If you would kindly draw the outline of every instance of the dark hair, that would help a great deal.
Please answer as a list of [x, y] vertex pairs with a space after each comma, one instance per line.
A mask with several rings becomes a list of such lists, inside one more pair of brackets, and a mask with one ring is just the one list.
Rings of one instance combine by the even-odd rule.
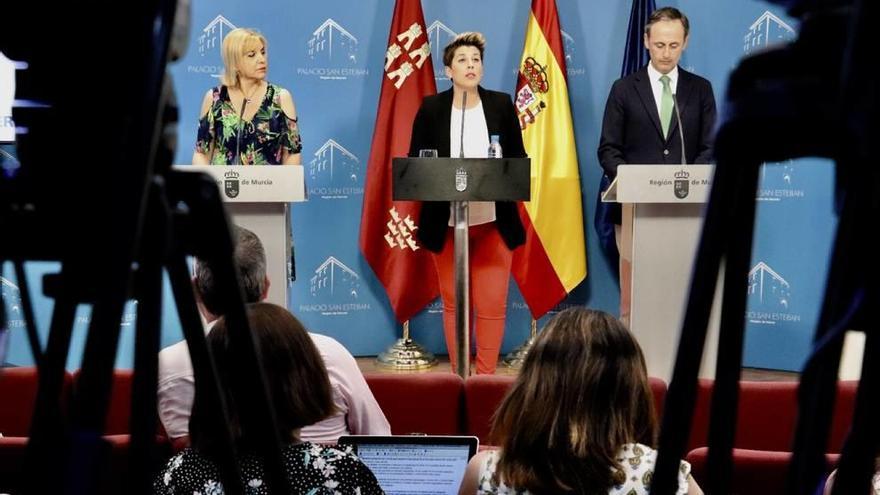
[[646, 25], [645, 26], [645, 34], [650, 35], [650, 29], [652, 25], [660, 21], [665, 20], [669, 21], [676, 20], [680, 20], [684, 29], [684, 37], [687, 38], [689, 34], [689, 22], [687, 17], [679, 9], [672, 7], [661, 7], [652, 12]]
[[[265, 290], [266, 285], [266, 257], [264, 248], [259, 238], [251, 231], [243, 227], [233, 226], [233, 232], [234, 250], [233, 261], [241, 283], [246, 304], [260, 301]], [[213, 262], [197, 259], [194, 268], [195, 288], [204, 306], [210, 313], [220, 316], [226, 312], [223, 302], [222, 289], [217, 286], [214, 275]]]
[[497, 411], [492, 424], [492, 441], [502, 447], [494, 481], [518, 489], [526, 489], [534, 493], [561, 493], [606, 494], [611, 485], [622, 482], [623, 470], [616, 459], [623, 444], [635, 442], [654, 445], [656, 426], [653, 401], [642, 352], [634, 338], [621, 322], [607, 313], [583, 308], [571, 308], [560, 313], [549, 321], [529, 352], [520, 374]]
[[[336, 412], [328, 375], [322, 358], [303, 325], [287, 309], [268, 303], [256, 303], [248, 306], [248, 321], [258, 346], [269, 393], [274, 403], [279, 434], [282, 440], [294, 440], [292, 431], [318, 422]], [[229, 415], [230, 428], [239, 449], [250, 450], [257, 444], [253, 436], [259, 429], [250, 399], [255, 384], [248, 382], [242, 366], [245, 361], [241, 347], [232, 345], [230, 334], [233, 330], [228, 327], [226, 318], [220, 318], [207, 336], [207, 344], [215, 363]], [[205, 425], [203, 413], [194, 407], [191, 418], [190, 429], [194, 446], [212, 448], [215, 444], [202, 433], [200, 426]]]
[[483, 58], [485, 47], [485, 38], [480, 32], [463, 32], [458, 35], [444, 48], [443, 57], [443, 64], [447, 67], [451, 67], [452, 62], [456, 49], [463, 46], [471, 46], [476, 47], [479, 51], [481, 60]]

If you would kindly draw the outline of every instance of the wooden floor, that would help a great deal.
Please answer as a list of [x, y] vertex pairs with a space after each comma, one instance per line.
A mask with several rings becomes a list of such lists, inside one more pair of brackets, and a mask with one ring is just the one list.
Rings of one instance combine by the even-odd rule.
[[[359, 366], [362, 372], [379, 373], [447, 373], [452, 372], [447, 356], [438, 356], [438, 364], [430, 369], [415, 371], [405, 371], [390, 369], [382, 366], [378, 364], [375, 357], [360, 357], [356, 358]], [[773, 370], [768, 370], [753, 368], [742, 368], [741, 380], [746, 381], [797, 381], [799, 377], [798, 373], [785, 371]], [[509, 368], [500, 363], [495, 374], [511, 375], [515, 375], [517, 370]]]

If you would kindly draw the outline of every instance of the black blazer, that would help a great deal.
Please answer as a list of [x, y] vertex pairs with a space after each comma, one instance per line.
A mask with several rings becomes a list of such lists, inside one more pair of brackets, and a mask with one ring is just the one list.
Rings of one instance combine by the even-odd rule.
[[[675, 164], [681, 162], [681, 148], [678, 121], [673, 112], [668, 139], [663, 137], [659, 117], [646, 66], [631, 75], [617, 80], [613, 85], [606, 104], [598, 153], [600, 164], [610, 179], [616, 177], [617, 166], [621, 164]], [[709, 163], [712, 157], [716, 108], [711, 84], [708, 80], [679, 68], [679, 78], [677, 84], [676, 99], [685, 133], [686, 163]]]
[[[410, 144], [409, 156], [417, 157], [421, 149], [436, 149], [439, 157], [451, 157], [450, 146], [450, 132], [453, 97], [453, 89], [425, 97], [414, 119]], [[506, 93], [493, 91], [478, 87], [489, 135], [499, 134], [503, 152], [506, 157], [523, 158], [527, 157], [523, 143], [518, 118], [510, 96]], [[449, 202], [425, 201], [422, 207], [419, 220], [418, 238], [426, 248], [434, 252], [440, 252], [444, 245], [449, 218]], [[506, 245], [512, 250], [525, 242], [525, 234], [515, 202], [496, 202], [496, 224]]]

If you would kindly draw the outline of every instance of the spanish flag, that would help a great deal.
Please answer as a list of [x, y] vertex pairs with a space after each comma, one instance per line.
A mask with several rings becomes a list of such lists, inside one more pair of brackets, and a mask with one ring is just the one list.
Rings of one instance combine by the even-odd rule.
[[565, 298], [585, 277], [587, 272], [580, 179], [567, 86], [565, 57], [555, 0], [533, 0], [519, 70], [515, 101], [526, 151], [531, 159], [531, 201], [520, 204], [520, 214], [527, 233], [526, 243], [515, 251], [512, 272], [534, 318], [539, 318]]

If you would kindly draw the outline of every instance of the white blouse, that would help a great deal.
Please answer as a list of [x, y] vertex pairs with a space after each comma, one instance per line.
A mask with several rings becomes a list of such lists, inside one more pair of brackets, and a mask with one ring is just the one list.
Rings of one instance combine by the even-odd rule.
[[[489, 145], [488, 129], [481, 101], [475, 107], [465, 110], [464, 141], [464, 157], [469, 158], [487, 158]], [[470, 201], [469, 206], [469, 225], [473, 226], [496, 221], [495, 202], [477, 201]], [[461, 127], [462, 115], [461, 108], [457, 109], [453, 106], [451, 110], [450, 141], [450, 153], [452, 157], [458, 157], [461, 147]], [[454, 226], [451, 206], [448, 226]]]

